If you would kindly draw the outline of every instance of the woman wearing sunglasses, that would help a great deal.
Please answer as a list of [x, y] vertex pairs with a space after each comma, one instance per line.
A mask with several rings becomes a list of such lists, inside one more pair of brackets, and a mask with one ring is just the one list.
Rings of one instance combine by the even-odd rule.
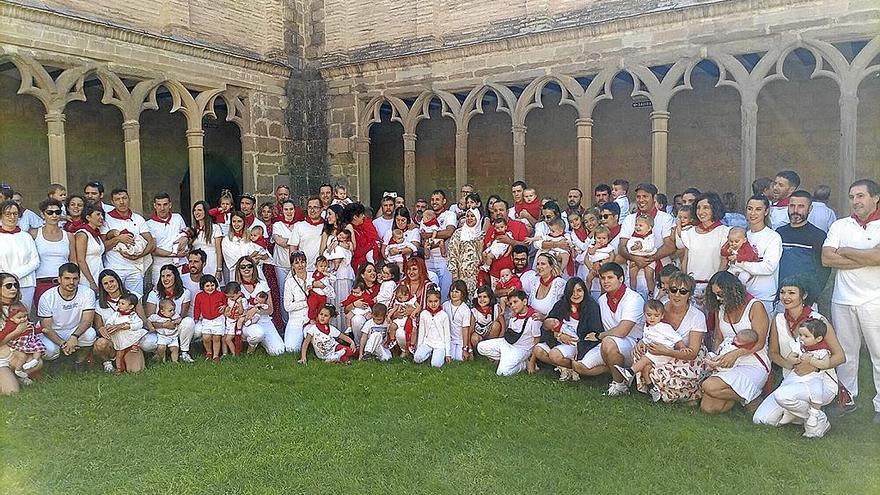
[[6, 272], [16, 276], [20, 286], [20, 299], [30, 312], [32, 305], [36, 282], [35, 274], [40, 262], [39, 255], [34, 240], [28, 232], [24, 231], [17, 225], [21, 211], [21, 207], [11, 199], [0, 203], [0, 272]]
[[35, 244], [40, 257], [40, 263], [35, 273], [36, 279], [36, 286], [33, 299], [35, 305], [37, 304], [41, 295], [45, 292], [58, 284], [58, 268], [65, 263], [75, 261], [75, 254], [72, 249], [73, 243], [73, 234], [63, 230], [60, 224], [63, 212], [62, 203], [54, 199], [48, 199], [40, 203], [39, 208], [45, 224], [37, 230], [35, 236]]
[[[10, 366], [10, 361], [13, 356], [13, 350], [5, 344], [19, 338], [26, 332], [32, 330], [32, 323], [25, 321], [19, 323], [11, 332], [0, 338], [0, 395], [10, 395], [19, 391], [19, 381], [14, 374]], [[19, 282], [14, 275], [0, 271], [0, 329], [4, 329], [14, 314], [25, 310], [21, 303]], [[22, 380], [22, 384], [29, 384], [30, 380]]]
[[687, 402], [695, 406], [701, 397], [700, 380], [705, 371], [704, 358], [706, 351], [703, 342], [707, 329], [706, 319], [703, 313], [690, 303], [696, 283], [693, 277], [683, 272], [676, 272], [669, 276], [667, 290], [669, 300], [665, 305], [664, 321], [674, 327], [686, 344], [685, 348], [677, 350], [658, 344], [646, 345], [640, 342], [633, 352], [634, 362], [642, 357], [647, 350], [656, 355], [674, 358], [663, 364], [655, 366], [649, 377], [663, 402]]
[[[272, 321], [272, 315], [274, 311], [273, 300], [271, 296], [267, 301], [267, 309], [261, 309], [257, 306], [256, 295], [261, 292], [270, 293], [270, 288], [266, 281], [260, 279], [257, 262], [253, 257], [248, 255], [240, 258], [233, 270], [233, 279], [241, 285], [242, 299], [247, 321], [242, 330], [242, 335], [249, 345], [247, 353], [252, 353], [258, 344], [262, 343], [268, 354], [274, 356], [283, 354], [285, 350], [284, 342]], [[253, 324], [255, 316], [260, 316]]]

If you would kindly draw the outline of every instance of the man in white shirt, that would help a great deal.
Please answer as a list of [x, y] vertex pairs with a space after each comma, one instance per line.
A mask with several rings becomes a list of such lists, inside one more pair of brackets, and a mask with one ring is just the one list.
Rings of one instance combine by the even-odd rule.
[[162, 192], [155, 195], [153, 201], [153, 207], [155, 212], [146, 223], [147, 228], [152, 236], [156, 246], [153, 251], [153, 261], [151, 271], [151, 284], [157, 283], [161, 269], [165, 264], [179, 265], [180, 258], [187, 252], [189, 245], [189, 240], [186, 235], [187, 227], [181, 215], [171, 212], [172, 205], [169, 193]]
[[828, 232], [832, 223], [837, 220], [836, 212], [827, 205], [831, 192], [831, 188], [826, 185], [818, 185], [813, 194], [812, 208], [808, 217], [808, 222], [823, 230], [824, 232]]
[[112, 205], [107, 204], [102, 201], [105, 190], [103, 184], [99, 181], [89, 181], [84, 187], [83, 192], [86, 200], [93, 204], [100, 204], [105, 212], [106, 213], [113, 209]]
[[624, 285], [624, 269], [616, 263], [606, 263], [599, 269], [599, 278], [604, 292], [598, 301], [604, 331], [596, 335], [592, 333], [585, 337], [590, 340], [600, 340], [600, 345], [589, 350], [580, 361], [573, 361], [573, 370], [581, 376], [597, 376], [609, 373], [612, 380], [606, 395], [611, 396], [625, 395], [629, 392], [627, 384], [623, 376], [616, 367], [632, 367], [632, 352], [641, 337], [644, 323], [644, 299], [637, 293]]
[[771, 206], [769, 215], [772, 229], [775, 230], [782, 226], [789, 223], [788, 207], [792, 193], [797, 190], [801, 182], [799, 175], [795, 172], [790, 170], [787, 170], [777, 173], [774, 179], [772, 187], [773, 195], [776, 200]]
[[[423, 244], [425, 239], [431, 237], [448, 241], [457, 227], [457, 216], [447, 209], [447, 199], [444, 191], [438, 189], [433, 191], [430, 198], [432, 210], [436, 213], [438, 222], [441, 230], [433, 232], [422, 232]], [[441, 254], [439, 247], [425, 252], [427, 269], [438, 276], [442, 300], [447, 300], [448, 292], [452, 282], [452, 276], [448, 269], [448, 262], [446, 257]]]
[[[636, 213], [623, 219], [618, 242], [618, 254], [630, 262], [635, 263], [640, 269], [660, 260], [665, 264], [669, 262], [667, 258], [675, 252], [676, 246], [673, 237], [673, 230], [676, 222], [671, 215], [655, 208], [655, 197], [658, 191], [655, 185], [648, 183], [641, 183], [636, 188]], [[630, 254], [626, 248], [628, 239], [634, 234], [636, 219], [641, 215], [654, 217], [654, 225], [652, 231], [654, 245], [659, 247], [654, 255], [645, 257]], [[637, 281], [629, 281], [630, 285], [647, 300], [647, 287], [644, 279], [641, 275]]]
[[859, 357], [862, 339], [866, 345], [872, 361], [874, 383], [876, 394], [873, 400], [875, 414], [873, 420], [874, 424], [880, 424], [880, 203], [880, 185], [871, 179], [862, 179], [853, 183], [849, 189], [849, 194], [852, 216], [840, 219], [832, 224], [822, 249], [822, 264], [828, 267], [837, 269], [832, 300], [831, 313], [838, 339], [846, 356], [846, 362], [837, 367], [837, 374], [842, 384], [849, 390], [853, 399], [850, 403], [832, 410], [832, 415], [840, 415], [855, 410], [855, 398], [859, 393], [858, 382]]
[[92, 327], [95, 309], [95, 293], [79, 286], [80, 274], [79, 267], [73, 263], [64, 263], [59, 269], [59, 285], [45, 292], [39, 300], [37, 314], [41, 321], [42, 332], [40, 338], [46, 348], [45, 360], [55, 360], [63, 353], [66, 357], [77, 351], [77, 364], [83, 363], [97, 336], [96, 331]]
[[[146, 225], [145, 219], [130, 209], [129, 196], [127, 190], [121, 188], [111, 191], [111, 200], [116, 207], [105, 215], [105, 220], [101, 228], [101, 235], [104, 242], [105, 251], [104, 258], [104, 267], [115, 271], [122, 281], [127, 290], [141, 295], [145, 293], [143, 283], [144, 275], [152, 260], [150, 255], [156, 244]], [[134, 244], [136, 236], [141, 236], [147, 244], [139, 254], [131, 255], [113, 249], [120, 243], [130, 246]], [[115, 231], [119, 235], [107, 240], [107, 234], [111, 231]]]
[[[201, 291], [200, 284], [203, 275], [204, 266], [207, 259], [207, 255], [202, 249], [196, 249], [191, 251], [187, 256], [187, 272], [181, 274], [181, 280], [184, 286], [190, 292], [193, 302], [197, 294]], [[192, 317], [194, 304], [190, 304], [188, 308], [187, 314], [180, 315], [186, 317]]]
[[298, 251], [304, 252], [306, 256], [307, 266], [308, 271], [314, 271], [316, 258], [320, 255], [320, 245], [325, 223], [321, 216], [321, 200], [317, 197], [310, 197], [307, 202], [306, 220], [294, 223], [288, 242], [289, 248], [291, 253]]
[[469, 184], [466, 184], [461, 187], [459, 196], [458, 201], [450, 206], [449, 210], [456, 214], [459, 219], [464, 216], [467, 209], [466, 206], [466, 200], [467, 196], [474, 192], [473, 186]]
[[373, 220], [373, 224], [379, 235], [380, 239], [385, 239], [388, 233], [392, 229], [394, 218], [395, 198], [391, 196], [384, 196], [382, 200], [380, 214]]

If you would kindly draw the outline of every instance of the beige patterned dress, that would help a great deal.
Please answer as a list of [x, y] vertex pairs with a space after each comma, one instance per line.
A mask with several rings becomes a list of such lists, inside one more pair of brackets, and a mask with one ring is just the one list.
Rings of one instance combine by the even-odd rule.
[[463, 280], [467, 286], [469, 299], [475, 296], [477, 286], [477, 282], [483, 242], [481, 236], [470, 241], [465, 241], [461, 239], [462, 229], [457, 229], [447, 242], [447, 251], [448, 269], [452, 276], [452, 280]]

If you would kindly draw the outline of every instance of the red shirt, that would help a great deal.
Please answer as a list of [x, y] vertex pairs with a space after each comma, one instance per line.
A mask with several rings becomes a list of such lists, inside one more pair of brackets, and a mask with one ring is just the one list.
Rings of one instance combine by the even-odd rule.
[[199, 292], [196, 296], [193, 309], [193, 318], [197, 321], [203, 318], [212, 320], [217, 318], [222, 315], [227, 302], [226, 294], [216, 289], [213, 293], [209, 294], [205, 292]]

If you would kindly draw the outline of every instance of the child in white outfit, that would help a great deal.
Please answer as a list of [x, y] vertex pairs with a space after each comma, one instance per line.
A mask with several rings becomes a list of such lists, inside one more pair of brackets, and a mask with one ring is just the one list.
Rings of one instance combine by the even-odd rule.
[[166, 362], [166, 351], [170, 348], [172, 362], [178, 362], [179, 344], [178, 340], [179, 334], [178, 326], [181, 320], [180, 315], [176, 313], [176, 304], [172, 299], [164, 298], [159, 301], [157, 309], [157, 313], [149, 316], [148, 320], [153, 323], [171, 323], [175, 326], [172, 328], [167, 328], [163, 326], [155, 326], [157, 334], [157, 348], [156, 355], [162, 362]]
[[362, 330], [360, 341], [360, 345], [359, 360], [363, 360], [365, 355], [373, 355], [381, 361], [388, 361], [393, 357], [390, 349], [386, 344], [388, 334], [387, 307], [381, 303], [377, 303], [372, 306], [371, 321], [364, 325], [367, 331]]
[[[384, 256], [387, 262], [394, 263], [398, 265], [402, 269], [404, 260], [403, 249], [408, 248], [414, 253], [417, 249], [416, 246], [404, 239], [404, 232], [400, 229], [393, 229], [390, 241], [385, 248], [384, 252]], [[391, 249], [397, 249], [397, 254], [391, 254]]]
[[546, 253], [555, 258], [565, 270], [568, 265], [571, 254], [568, 247], [556, 247], [547, 249], [543, 247], [543, 242], [564, 242], [566, 246], [570, 246], [570, 241], [566, 235], [565, 230], [565, 222], [560, 218], [555, 218], [549, 222], [548, 226], [549, 230], [548, 234], [543, 236], [537, 236], [531, 239], [536, 250], [536, 261], [538, 255]]
[[[654, 223], [652, 217], [645, 215], [639, 215], [635, 223], [635, 229], [633, 235], [627, 240], [626, 249], [630, 255], [635, 256], [647, 257], [653, 255], [657, 252], [652, 231]], [[631, 285], [635, 288], [639, 273], [641, 270], [644, 274], [647, 286], [648, 292], [653, 293], [655, 285], [655, 275], [654, 264], [650, 264], [640, 269], [637, 264], [630, 261], [629, 268]]]
[[[798, 339], [792, 342], [786, 359], [808, 362], [819, 368], [827, 368], [831, 354], [830, 348], [825, 340], [825, 336], [827, 332], [827, 325], [820, 319], [809, 319], [797, 328]], [[792, 377], [792, 381], [801, 382], [808, 382], [812, 380], [823, 380], [822, 372], [816, 371], [800, 376], [795, 373], [789, 373], [786, 380]]]
[[129, 352], [138, 350], [140, 341], [148, 333], [144, 328], [144, 323], [134, 310], [138, 300], [137, 296], [133, 294], [128, 294], [121, 297], [117, 304], [117, 310], [106, 320], [105, 325], [125, 325], [110, 335], [111, 341], [116, 352], [116, 367], [118, 373], [126, 371], [125, 357]]
[[439, 368], [445, 363], [452, 362], [451, 351], [450, 323], [448, 314], [442, 309], [440, 302], [440, 291], [430, 290], [426, 296], [427, 308], [421, 312], [419, 317], [418, 334], [418, 341], [413, 358], [415, 363], [420, 363], [430, 358], [432, 367]]
[[[665, 307], [658, 299], [651, 299], [645, 303], [645, 323], [642, 342], [648, 345], [655, 344], [679, 350], [684, 348], [685, 344], [682, 338], [672, 326], [662, 321], [665, 314]], [[674, 359], [668, 356], [660, 356], [647, 351], [641, 358], [634, 363], [631, 370], [619, 366], [615, 366], [629, 383], [635, 377], [638, 390], [644, 392], [650, 392], [653, 400], [657, 402], [660, 398], [660, 391], [655, 387], [650, 387], [646, 384], [651, 384], [650, 374], [653, 370], [654, 366], [664, 364]]]
[[602, 264], [613, 259], [614, 247], [609, 245], [610, 241], [610, 231], [604, 226], [598, 226], [594, 232], [595, 243], [585, 252], [588, 263], [585, 263], [587, 267], [588, 271], [586, 284], [588, 288], [593, 286], [593, 280], [598, 276], [598, 270]]
[[[115, 251], [132, 256], [140, 255], [147, 248], [147, 241], [142, 235], [132, 235], [134, 242], [130, 245], [120, 242], [115, 245], [113, 249]], [[116, 230], [110, 230], [106, 235], [106, 239], [109, 240], [124, 234], [132, 234], [127, 230], [118, 231]], [[176, 253], [176, 245], [175, 248]]]
[[[721, 344], [717, 353], [711, 352], [707, 353], [706, 363], [709, 367], [718, 371], [725, 371], [733, 368], [722, 368], [719, 364], [719, 359], [726, 354], [740, 348], [746, 348], [751, 349], [758, 340], [758, 333], [751, 329], [744, 329], [739, 331], [733, 339], [725, 339]], [[743, 365], [766, 366], [756, 354], [751, 353], [737, 358], [733, 366]]]

